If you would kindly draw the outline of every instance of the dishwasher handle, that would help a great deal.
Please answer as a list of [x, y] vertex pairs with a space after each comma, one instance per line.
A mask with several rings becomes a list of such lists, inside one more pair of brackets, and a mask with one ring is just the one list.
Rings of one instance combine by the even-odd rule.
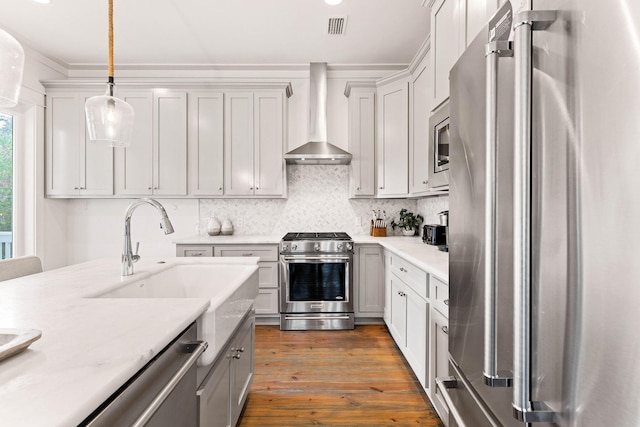
[[157, 411], [189, 370], [196, 362], [200, 356], [208, 347], [208, 343], [205, 341], [198, 341], [187, 344], [187, 352], [193, 352], [181, 367], [172, 377], [132, 425], [132, 427], [141, 427], [147, 424], [147, 423]]

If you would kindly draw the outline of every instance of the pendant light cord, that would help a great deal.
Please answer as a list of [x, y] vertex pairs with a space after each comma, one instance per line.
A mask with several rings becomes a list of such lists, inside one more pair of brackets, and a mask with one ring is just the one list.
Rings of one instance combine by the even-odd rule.
[[113, 96], [114, 74], [114, 53], [113, 26], [113, 0], [108, 1], [109, 6], [108, 11], [108, 34], [109, 56], [108, 60], [109, 66], [108, 74], [109, 76], [108, 82], [110, 95]]

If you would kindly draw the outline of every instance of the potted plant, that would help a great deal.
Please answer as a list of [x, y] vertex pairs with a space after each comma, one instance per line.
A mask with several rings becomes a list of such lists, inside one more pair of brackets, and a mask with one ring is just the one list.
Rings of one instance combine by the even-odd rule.
[[391, 225], [394, 231], [396, 227], [400, 227], [402, 229], [403, 235], [408, 236], [413, 236], [417, 234], [418, 228], [423, 221], [423, 217], [420, 215], [415, 215], [407, 210], [407, 209], [402, 208], [399, 214], [400, 218], [396, 224], [395, 220], [391, 220]]

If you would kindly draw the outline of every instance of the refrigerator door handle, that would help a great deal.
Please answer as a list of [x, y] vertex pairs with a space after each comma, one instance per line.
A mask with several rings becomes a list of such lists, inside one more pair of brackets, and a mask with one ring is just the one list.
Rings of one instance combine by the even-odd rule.
[[515, 418], [528, 423], [541, 422], [554, 422], [557, 416], [544, 402], [533, 402], [531, 394], [531, 270], [531, 153], [532, 76], [532, 31], [546, 29], [556, 18], [556, 11], [526, 11], [518, 13], [514, 21], [515, 81], [514, 146], [514, 208], [513, 212], [514, 266], [514, 357], [513, 399], [512, 404]]
[[[512, 387], [512, 377], [511, 372], [499, 372], [497, 358], [498, 341], [497, 318], [497, 250], [496, 242], [497, 198], [496, 158], [498, 139], [498, 73], [499, 57], [513, 56], [512, 43], [506, 40], [499, 40], [488, 43], [485, 47], [486, 69], [486, 87], [485, 184], [484, 265], [484, 281], [485, 285], [484, 306], [484, 366], [483, 371], [485, 384], [491, 387]], [[506, 19], [510, 19], [511, 9], [507, 4], [508, 9], [504, 6]]]

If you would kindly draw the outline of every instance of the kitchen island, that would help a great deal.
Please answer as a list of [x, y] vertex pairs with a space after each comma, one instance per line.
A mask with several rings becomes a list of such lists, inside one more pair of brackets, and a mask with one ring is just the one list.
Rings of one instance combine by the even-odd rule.
[[[160, 260], [143, 260], [136, 264], [134, 275], [121, 278], [119, 259], [98, 260], [24, 277], [0, 283], [0, 328], [35, 329], [42, 331], [42, 337], [23, 352], [0, 362], [0, 424], [10, 426], [68, 426], [80, 423], [168, 345], [175, 338], [206, 311], [211, 302], [206, 298], [94, 298], [102, 294], [170, 268], [178, 264], [256, 264], [256, 258], [234, 259], [200, 259], [171, 258]], [[206, 353], [220, 351], [220, 347], [211, 343]]]

